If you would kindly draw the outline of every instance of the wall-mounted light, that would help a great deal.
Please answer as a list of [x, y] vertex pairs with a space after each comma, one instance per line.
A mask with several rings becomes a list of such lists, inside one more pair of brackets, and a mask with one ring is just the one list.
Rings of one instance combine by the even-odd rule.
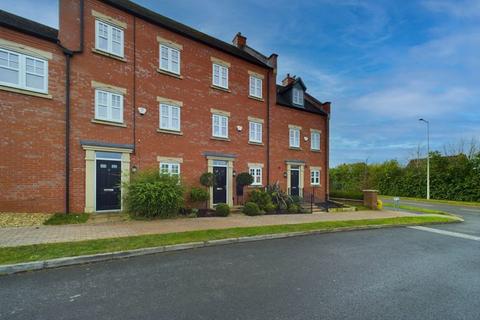
[[134, 164], [131, 169], [132, 173], [136, 173], [138, 170], [138, 169]]
[[140, 114], [141, 115], [145, 115], [147, 111], [148, 110], [144, 107], [140, 107], [139, 106], [138, 111]]
[[234, 169], [233, 171], [233, 177], [237, 176], [236, 175], [236, 171]]
[[286, 177], [287, 179], [287, 172], [285, 171], [283, 175], [285, 179]]
[[238, 132], [241, 132], [243, 129], [244, 128], [240, 125], [239, 125], [236, 127]]
[[306, 136], [304, 136], [304, 141], [308, 141], [310, 139]]

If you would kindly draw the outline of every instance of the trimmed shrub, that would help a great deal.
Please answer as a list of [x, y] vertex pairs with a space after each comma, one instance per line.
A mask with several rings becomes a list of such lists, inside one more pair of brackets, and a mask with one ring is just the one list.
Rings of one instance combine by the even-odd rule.
[[270, 203], [266, 205], [265, 209], [264, 209], [266, 213], [272, 213], [276, 211], [277, 211], [277, 207], [272, 203]]
[[206, 172], [202, 174], [200, 178], [200, 182], [203, 186], [207, 187], [211, 187], [213, 186], [215, 181], [214, 178], [214, 174], [209, 172]]
[[249, 216], [257, 216], [262, 214], [259, 207], [256, 203], [252, 202], [248, 202], [244, 205], [243, 209], [243, 213]]
[[301, 209], [299, 205], [295, 204], [290, 204], [288, 208], [288, 212], [291, 213], [300, 213], [300, 211]]
[[271, 196], [265, 191], [261, 190], [254, 190], [250, 193], [249, 202], [253, 202], [257, 204], [260, 210], [267, 211], [267, 207], [268, 208], [272, 205], [273, 205]]
[[190, 198], [191, 202], [195, 203], [197, 202], [201, 202], [209, 200], [209, 192], [205, 189], [196, 187], [192, 187], [190, 191]]
[[230, 213], [230, 208], [227, 204], [223, 203], [219, 203], [221, 204], [217, 204], [215, 208], [215, 216], [220, 217], [227, 217]]
[[149, 218], [167, 218], [176, 216], [183, 205], [184, 201], [183, 195], [184, 189], [179, 180], [178, 177], [158, 174], [158, 169], [153, 169], [136, 173], [129, 182], [124, 185], [125, 189], [124, 201], [126, 210], [133, 216]]

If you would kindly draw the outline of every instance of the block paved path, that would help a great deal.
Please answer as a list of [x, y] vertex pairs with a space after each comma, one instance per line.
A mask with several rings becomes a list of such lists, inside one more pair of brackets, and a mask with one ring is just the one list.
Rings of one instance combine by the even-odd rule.
[[283, 215], [270, 215], [251, 217], [240, 214], [234, 214], [225, 218], [216, 217], [208, 218], [182, 218], [165, 220], [109, 222], [94, 224], [66, 225], [62, 226], [19, 227], [9, 228], [0, 228], [0, 247], [10, 247], [35, 244], [48, 243], [77, 241], [106, 238], [124, 237], [148, 234], [159, 234], [199, 230], [216, 229], [223, 229], [235, 227], [244, 227], [307, 223], [312, 222], [369, 219], [415, 216], [411, 213], [388, 211], [359, 211], [358, 212], [326, 213]]

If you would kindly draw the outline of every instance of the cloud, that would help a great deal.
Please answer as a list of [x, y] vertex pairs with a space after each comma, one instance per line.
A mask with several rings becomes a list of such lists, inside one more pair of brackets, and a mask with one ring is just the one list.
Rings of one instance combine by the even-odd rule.
[[480, 0], [429, 0], [422, 3], [424, 7], [433, 12], [438, 13], [452, 15], [456, 17], [465, 18], [473, 18], [480, 17]]

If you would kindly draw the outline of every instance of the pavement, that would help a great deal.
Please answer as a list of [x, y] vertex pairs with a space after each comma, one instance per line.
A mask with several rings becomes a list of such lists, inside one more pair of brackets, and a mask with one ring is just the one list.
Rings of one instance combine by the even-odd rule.
[[199, 230], [219, 229], [287, 224], [294, 224], [327, 221], [370, 219], [410, 216], [415, 214], [396, 211], [359, 211], [355, 212], [325, 213], [286, 215], [268, 215], [252, 217], [241, 214], [233, 214], [229, 217], [197, 218], [185, 218], [149, 221], [124, 221], [93, 224], [86, 224], [54, 226], [20, 227], [10, 228], [0, 228], [0, 247], [11, 247], [34, 244], [64, 242], [143, 235], [148, 234], [159, 234]]
[[[475, 236], [480, 236], [480, 207], [464, 206], [451, 205], [439, 203], [435, 203], [418, 200], [403, 200], [400, 197], [400, 204], [404, 205], [420, 207], [428, 209], [436, 210], [440, 210], [446, 212], [454, 214], [463, 218], [465, 222], [460, 224], [456, 224], [444, 225], [436, 227], [438, 229], [449, 231], [457, 232]], [[382, 201], [388, 203], [393, 203], [392, 199], [382, 198]]]
[[0, 277], [0, 320], [19, 319], [157, 319], [238, 319], [259, 320], [271, 319], [282, 320], [325, 319], [416, 319], [429, 320], [480, 319], [479, 241], [472, 240], [409, 228], [396, 228], [325, 234], [203, 248], [185, 251], [165, 253], [107, 262], [4, 276]]

